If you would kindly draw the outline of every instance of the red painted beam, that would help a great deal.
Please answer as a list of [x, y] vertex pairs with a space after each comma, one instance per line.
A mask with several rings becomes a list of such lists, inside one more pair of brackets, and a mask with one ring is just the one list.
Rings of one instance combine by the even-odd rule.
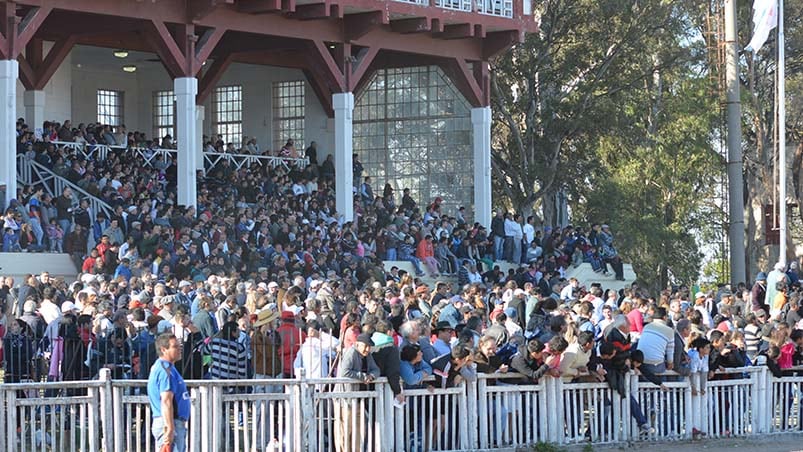
[[431, 26], [431, 22], [429, 18], [423, 17], [425, 18], [414, 18], [395, 20], [391, 21], [391, 28], [394, 32], [406, 34], [413, 33], [420, 33], [429, 32], [432, 30]]
[[333, 16], [333, 7], [329, 0], [327, 0], [323, 3], [319, 3], [302, 5], [297, 5], [295, 13], [293, 13], [292, 18], [302, 20], [313, 20], [326, 19]]
[[[18, 34], [15, 39], [13, 51], [15, 56], [20, 55], [39, 28], [53, 9], [51, 6], [44, 5], [40, 7], [30, 9], [18, 26]], [[7, 41], [10, 38], [6, 36]]]
[[487, 34], [487, 38], [482, 41], [483, 48], [482, 55], [482, 60], [491, 60], [514, 45], [520, 43], [524, 42], [524, 31], [513, 30], [511, 31], [492, 32]]
[[325, 112], [329, 118], [334, 118], [334, 112], [332, 102], [332, 92], [321, 76], [317, 71], [309, 69], [303, 69], [303, 72]]
[[43, 40], [39, 38], [34, 38], [27, 44], [25, 52], [25, 56], [27, 60], [34, 69], [40, 67], [43, 61]]
[[41, 65], [36, 71], [36, 81], [34, 89], [39, 90], [43, 90], [49, 81], [61, 65], [76, 43], [77, 37], [68, 37], [54, 43], [53, 47], [49, 51], [47, 56]]
[[223, 37], [226, 32], [226, 30], [222, 28], [215, 28], [213, 29], [208, 29], [203, 35], [202, 34], [195, 47], [195, 59], [198, 66], [195, 72], [197, 73], [202, 65], [210, 56]]
[[343, 20], [344, 30], [344, 37], [346, 42], [354, 41], [363, 37], [370, 31], [390, 23], [387, 11], [374, 11], [370, 12], [353, 14], [346, 15]]
[[372, 73], [368, 71], [377, 56], [380, 49], [377, 47], [371, 47], [364, 50], [358, 57], [357, 65], [353, 69], [349, 82], [349, 91], [354, 92], [364, 78], [369, 78]]
[[488, 61], [476, 61], [474, 63], [473, 72], [474, 78], [477, 82], [482, 92], [482, 106], [490, 106], [490, 94], [491, 90], [490, 85], [490, 69]]
[[167, 28], [165, 23], [161, 21], [151, 20], [146, 23], [146, 28], [142, 36], [148, 41], [152, 48], [158, 55], [162, 63], [172, 78], [186, 76], [184, 67], [185, 59], [182, 50]]
[[21, 82], [26, 90], [33, 90], [35, 85], [36, 77], [34, 70], [27, 60], [25, 56], [19, 55], [17, 59], [19, 66], [19, 78]]
[[278, 12], [282, 10], [282, 0], [238, 0], [236, 6], [238, 12], [250, 14], [260, 14]]
[[24, 50], [41, 26], [44, 21], [53, 9], [51, 6], [42, 6], [29, 9], [25, 16], [21, 19], [16, 16], [16, 3], [6, 2], [2, 2], [0, 6], [0, 52], [1, 59], [15, 59], [22, 54]]
[[456, 24], [452, 25], [445, 25], [444, 29], [439, 38], [446, 39], [463, 39], [470, 38], [474, 37], [474, 29], [475, 27], [471, 24]]
[[483, 106], [484, 94], [474, 75], [470, 70], [465, 60], [458, 58], [454, 58], [445, 62], [441, 66], [447, 76], [451, 79], [455, 86], [473, 107], [479, 107]]
[[190, 23], [203, 19], [216, 10], [219, 7], [227, 5], [233, 5], [235, 0], [191, 0], [187, 2], [187, 18]]
[[198, 93], [196, 97], [196, 104], [200, 105], [205, 101], [215, 88], [225, 72], [234, 61], [234, 54], [228, 54], [221, 58], [217, 58], [199, 80], [199, 84]]
[[342, 72], [341, 67], [329, 51], [325, 43], [321, 41], [315, 40], [308, 44], [310, 62], [313, 70], [326, 78], [333, 92], [344, 92], [347, 90], [344, 73]]

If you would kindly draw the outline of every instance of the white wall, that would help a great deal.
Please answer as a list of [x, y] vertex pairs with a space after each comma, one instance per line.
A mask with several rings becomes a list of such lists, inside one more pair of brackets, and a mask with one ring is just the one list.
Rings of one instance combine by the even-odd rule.
[[[96, 91], [101, 88], [124, 91], [124, 121], [129, 131], [137, 130], [145, 132], [149, 136], [153, 135], [152, 96], [153, 91], [172, 89], [174, 84], [160, 63], [149, 61], [155, 55], [133, 52], [126, 61], [111, 57], [111, 50], [78, 46], [67, 56], [46, 87], [45, 118], [61, 122], [69, 117], [74, 124], [95, 122], [97, 118]], [[272, 147], [272, 111], [271, 107], [272, 83], [278, 81], [305, 80], [304, 74], [300, 70], [234, 63], [220, 80], [219, 85], [241, 84], [243, 88], [243, 131], [246, 136], [256, 136], [261, 148]], [[323, 161], [326, 155], [334, 152], [334, 122], [327, 116], [308, 82], [305, 90], [306, 104], [305, 142], [317, 141], [319, 151], [319, 161]], [[203, 134], [210, 135], [212, 127], [211, 94], [204, 104], [206, 108]], [[17, 117], [25, 117], [24, 87], [18, 82]], [[121, 65], [135, 63], [139, 69], [134, 73], [126, 73], [121, 70]], [[44, 44], [46, 53], [52, 44], [48, 42]]]
[[[99, 87], [125, 90], [125, 122], [129, 131], [136, 130], [143, 131], [149, 136], [153, 136], [153, 91], [173, 89], [173, 82], [161, 64], [152, 62], [139, 62], [137, 73], [127, 75], [117, 67], [103, 68], [82, 64], [82, 68], [73, 67], [73, 97], [75, 101], [72, 110], [73, 121], [87, 122], [95, 120], [97, 113], [94, 94]], [[299, 70], [234, 63], [230, 66], [219, 82], [218, 86], [238, 84], [243, 86], [243, 131], [246, 136], [255, 136], [261, 148], [272, 147], [272, 134], [273, 124], [271, 94], [273, 81], [304, 80], [304, 74]], [[332, 152], [334, 145], [334, 130], [312, 89], [307, 83], [306, 94], [306, 121], [305, 140], [308, 144], [312, 140], [319, 142], [319, 153]], [[211, 94], [203, 104], [206, 108], [203, 135], [209, 135], [212, 131]]]

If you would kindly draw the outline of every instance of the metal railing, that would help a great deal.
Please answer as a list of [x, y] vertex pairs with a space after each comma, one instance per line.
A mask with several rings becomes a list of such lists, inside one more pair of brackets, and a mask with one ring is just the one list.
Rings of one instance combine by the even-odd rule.
[[[384, 377], [365, 387], [350, 379], [188, 380], [192, 408], [187, 437], [188, 451], [308, 450], [312, 452], [350, 450], [414, 451], [461, 450], [526, 447], [541, 442], [564, 444], [688, 439], [695, 428], [712, 436], [742, 436], [798, 430], [800, 423], [800, 389], [803, 377], [773, 378], [765, 367], [729, 369], [727, 378], [708, 382], [704, 392], [692, 393], [688, 378], [664, 383], [664, 388], [638, 381], [635, 375], [625, 375], [625, 395], [612, 390], [607, 383], [567, 383], [546, 376], [537, 384], [509, 384], [523, 377], [516, 374], [480, 374], [477, 379], [449, 388], [405, 389], [405, 405], [396, 406], [391, 388]], [[0, 388], [0, 450], [94, 450], [142, 452], [155, 450], [150, 428], [152, 418], [144, 380], [112, 380], [110, 370], [102, 369], [98, 380], [73, 382], [4, 384]], [[653, 430], [647, 435], [639, 431], [632, 408], [641, 410]]]
[[[514, 18], [513, 0], [435, 0], [435, 6], [439, 8], [468, 12], [473, 12], [472, 1], [476, 2], [476, 12], [480, 14], [509, 18]], [[394, 0], [399, 2], [410, 3], [421, 6], [430, 6], [430, 0]], [[523, 10], [527, 15], [531, 14], [532, 8], [528, 0], [523, 0]]]
[[124, 146], [111, 146], [103, 144], [87, 144], [75, 142], [51, 141], [51, 143], [59, 147], [63, 147], [71, 150], [89, 160], [95, 159], [101, 161], [106, 159], [109, 153], [114, 150], [123, 151], [127, 148]]
[[93, 213], [103, 212], [107, 218], [112, 218], [114, 212], [111, 206], [97, 197], [87, 192], [79, 186], [71, 182], [65, 178], [56, 174], [50, 169], [33, 160], [29, 159], [23, 154], [17, 155], [17, 178], [19, 182], [25, 185], [40, 185], [44, 188], [45, 192], [54, 198], [60, 196], [66, 187], [72, 188], [74, 203], [76, 205], [82, 200], [87, 200]]
[[477, 4], [477, 12], [481, 14], [511, 18], [513, 17], [513, 0], [476, 0]]
[[[255, 165], [260, 166], [268, 166], [272, 168], [283, 167], [286, 171], [293, 167], [303, 170], [309, 163], [308, 158], [294, 158], [263, 155], [238, 154], [211, 152], [204, 152], [204, 167], [208, 169], [216, 167], [220, 163], [224, 161], [230, 162], [235, 169], [249, 168]], [[153, 166], [160, 156], [164, 160], [170, 159], [175, 162], [177, 157], [177, 150], [172, 149], [152, 148], [133, 147], [129, 149], [142, 158], [145, 166]]]

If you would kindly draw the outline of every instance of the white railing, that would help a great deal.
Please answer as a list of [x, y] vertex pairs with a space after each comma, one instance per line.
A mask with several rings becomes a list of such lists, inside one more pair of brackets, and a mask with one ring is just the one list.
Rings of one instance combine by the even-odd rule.
[[71, 150], [87, 159], [105, 160], [110, 152], [114, 150], [122, 151], [127, 148], [124, 146], [110, 146], [103, 144], [86, 144], [74, 142], [52, 141], [49, 142], [59, 147], [63, 147]]
[[[134, 152], [144, 160], [146, 166], [152, 166], [160, 155], [165, 159], [169, 158], [176, 162], [177, 150], [173, 149], [134, 147], [127, 147], [100, 145], [85, 145], [81, 143], [53, 141], [49, 143], [72, 150], [86, 159], [105, 160], [110, 152], [114, 150]], [[237, 170], [244, 167], [248, 168], [253, 165], [266, 166], [273, 168], [282, 167], [287, 170], [293, 167], [303, 170], [309, 163], [308, 158], [294, 158], [263, 155], [237, 154], [210, 152], [203, 152], [205, 166], [212, 167], [225, 160], [231, 162]], [[450, 1], [470, 1], [468, 0], [446, 0]]]
[[[302, 170], [308, 166], [309, 162], [308, 158], [293, 158], [262, 155], [238, 154], [210, 152], [203, 152], [205, 168], [212, 168], [224, 161], [229, 161], [235, 169], [249, 168], [255, 165], [260, 166], [268, 166], [272, 168], [283, 167], [286, 171], [293, 167]], [[129, 149], [142, 158], [145, 166], [153, 166], [160, 156], [165, 160], [169, 159], [175, 162], [177, 157], [177, 150], [171, 149], [134, 147]]]
[[17, 177], [19, 182], [25, 185], [39, 185], [43, 187], [46, 193], [55, 198], [61, 195], [65, 187], [70, 187], [73, 192], [73, 202], [76, 206], [81, 200], [87, 200], [94, 215], [102, 211], [106, 216], [106, 218], [112, 218], [114, 211], [110, 205], [82, 189], [81, 187], [56, 174], [50, 169], [33, 160], [28, 159], [24, 154], [17, 155]]
[[481, 14], [511, 18], [513, 17], [513, 0], [475, 0], [477, 5], [477, 12]]
[[[710, 381], [703, 392], [693, 394], [687, 378], [664, 383], [665, 389], [638, 380], [633, 374], [625, 376], [625, 397], [610, 389], [608, 383], [567, 383], [546, 376], [537, 384], [515, 385], [509, 380], [520, 375], [480, 374], [477, 379], [452, 388], [404, 390], [405, 404], [396, 408], [392, 392], [384, 377], [365, 389], [349, 379], [285, 379], [225, 381], [188, 381], [192, 406], [187, 438], [189, 452], [271, 450], [307, 450], [313, 452], [344, 450], [409, 451], [466, 450], [528, 447], [537, 443], [578, 444], [623, 443], [642, 440], [675, 440], [691, 438], [695, 428], [711, 437], [740, 436], [797, 431], [800, 424], [800, 389], [803, 377], [773, 378], [763, 366], [729, 370], [730, 379]], [[110, 380], [108, 371], [102, 370], [99, 381], [9, 384], [0, 385], [0, 450], [95, 450], [141, 452], [154, 450], [150, 429], [152, 419], [144, 381]], [[640, 433], [631, 409], [631, 395], [654, 431], [647, 436]]]
[[[476, 12], [481, 14], [509, 18], [513, 18], [514, 13], [513, 0], [435, 0], [435, 6], [440, 8], [467, 12], [471, 12], [473, 8], [472, 1], [476, 2]], [[422, 6], [430, 6], [430, 0], [394, 0], [399, 2], [416, 4]], [[524, 0], [523, 12], [527, 15], [532, 14], [532, 7], [529, 0]]]
[[472, 11], [472, 0], [436, 0], [436, 5], [441, 8], [468, 12]]

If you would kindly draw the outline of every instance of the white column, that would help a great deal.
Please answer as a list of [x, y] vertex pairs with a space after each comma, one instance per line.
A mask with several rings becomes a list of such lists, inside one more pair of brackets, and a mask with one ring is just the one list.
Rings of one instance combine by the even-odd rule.
[[338, 213], [343, 217], [344, 221], [353, 221], [354, 217], [353, 196], [353, 170], [352, 166], [353, 160], [353, 148], [352, 117], [354, 105], [354, 97], [352, 92], [338, 93], [333, 95], [333, 107], [335, 115], [335, 152], [334, 156], [335, 162], [335, 174], [336, 206]]
[[178, 144], [177, 172], [178, 198], [178, 205], [194, 206], [196, 202], [196, 157], [197, 153], [196, 112], [197, 78], [191, 77], [182, 77], [174, 79], [174, 90], [176, 97], [176, 132]]
[[17, 182], [16, 177], [16, 148], [15, 144], [16, 134], [15, 126], [16, 122], [16, 109], [17, 95], [16, 90], [19, 71], [18, 61], [14, 60], [0, 60], [0, 130], [5, 130], [0, 136], [0, 184], [5, 184], [6, 190], [4, 207], [9, 207], [11, 199], [16, 197]]
[[204, 157], [203, 125], [205, 118], [205, 107], [202, 105], [196, 105], [196, 135], [197, 139], [196, 146], [196, 157], [195, 166], [197, 170], [204, 170]]
[[37, 90], [25, 90], [24, 95], [25, 119], [30, 129], [36, 132], [37, 136], [41, 136], [43, 124], [45, 120], [45, 102], [46, 96], [45, 91]]
[[473, 129], [474, 181], [474, 220], [489, 229], [492, 216], [491, 173], [491, 107], [481, 107], [471, 109], [471, 118]]

